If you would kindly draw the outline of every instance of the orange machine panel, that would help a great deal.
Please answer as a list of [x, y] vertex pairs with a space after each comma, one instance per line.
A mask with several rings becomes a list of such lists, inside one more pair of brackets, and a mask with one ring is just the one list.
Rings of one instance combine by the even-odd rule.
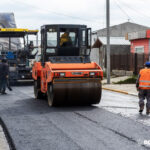
[[103, 79], [103, 72], [100, 66], [99, 67], [96, 63], [76, 64], [53, 64], [49, 62], [46, 62], [45, 65], [46, 66], [41, 69], [41, 91], [44, 93], [48, 92], [47, 91], [47, 87], [48, 83], [54, 82], [53, 81], [53, 79], [56, 78], [89, 78], [98, 78]]
[[32, 70], [32, 76], [34, 80], [38, 80], [36, 79], [41, 76], [41, 71], [42, 67], [41, 62], [35, 62], [33, 67]]

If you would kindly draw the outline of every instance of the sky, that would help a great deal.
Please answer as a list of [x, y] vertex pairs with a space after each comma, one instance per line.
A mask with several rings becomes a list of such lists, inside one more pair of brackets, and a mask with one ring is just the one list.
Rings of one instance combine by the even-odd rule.
[[[40, 29], [40, 25], [41, 26], [45, 24], [85, 24], [89, 27], [93, 27], [92, 28], [93, 31], [107, 27], [106, 26], [106, 0], [1, 0], [0, 11], [1, 12], [13, 12], [15, 16], [16, 23], [18, 28]], [[149, 9], [150, 4], [150, 0], [110, 0], [110, 25], [115, 25], [129, 21], [135, 23], [147, 26], [150, 26], [150, 7]]]

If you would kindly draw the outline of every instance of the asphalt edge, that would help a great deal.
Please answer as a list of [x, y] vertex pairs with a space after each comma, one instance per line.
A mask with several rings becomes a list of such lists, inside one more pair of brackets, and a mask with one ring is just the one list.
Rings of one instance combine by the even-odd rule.
[[115, 92], [124, 94], [129, 95], [136, 96], [137, 98], [137, 95], [133, 93], [129, 93], [124, 91], [118, 90], [113, 89], [109, 88], [102, 87], [102, 89]]
[[8, 129], [1, 117], [0, 118], [0, 125], [1, 125], [5, 135], [7, 141], [9, 146], [10, 150], [16, 150], [15, 144], [14, 144], [13, 140], [8, 131]]

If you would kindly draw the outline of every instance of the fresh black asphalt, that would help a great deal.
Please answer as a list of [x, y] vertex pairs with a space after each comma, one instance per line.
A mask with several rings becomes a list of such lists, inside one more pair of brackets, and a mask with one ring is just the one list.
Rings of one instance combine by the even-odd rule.
[[[33, 94], [33, 86], [26, 86], [24, 87], [14, 87], [13, 92], [6, 95], [0, 95], [0, 116], [7, 128], [10, 136], [14, 145], [16, 150], [118, 150], [116, 149], [125, 150], [141, 150], [150, 149], [149, 147], [143, 144], [144, 140], [150, 140], [150, 127], [146, 126], [131, 119], [123, 117], [120, 115], [114, 114], [103, 109], [103, 108], [95, 106], [85, 107], [64, 107], [52, 108], [48, 107], [46, 100], [35, 100]], [[103, 97], [102, 101], [104, 101], [107, 96], [109, 91], [103, 91]], [[117, 98], [122, 95], [116, 93]]]

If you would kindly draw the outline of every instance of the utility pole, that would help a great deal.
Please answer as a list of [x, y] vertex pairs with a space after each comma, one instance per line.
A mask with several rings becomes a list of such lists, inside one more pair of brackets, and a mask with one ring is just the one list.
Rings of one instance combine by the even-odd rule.
[[107, 84], [110, 84], [110, 0], [106, 0], [106, 18], [107, 22], [106, 20], [107, 24], [106, 22], [107, 26]]

